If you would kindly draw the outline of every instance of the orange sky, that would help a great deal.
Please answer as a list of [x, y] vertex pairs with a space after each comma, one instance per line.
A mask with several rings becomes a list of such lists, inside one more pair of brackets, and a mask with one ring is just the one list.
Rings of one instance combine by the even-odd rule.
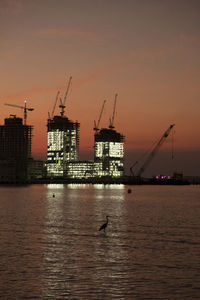
[[[140, 0], [104, 0], [100, 1], [86, 0], [42, 0], [0, 0], [0, 100], [1, 106], [0, 123], [11, 114], [24, 115], [22, 110], [4, 106], [4, 102], [20, 105], [27, 99], [27, 105], [36, 109], [28, 114], [28, 124], [34, 125], [33, 154], [35, 158], [46, 156], [46, 123], [48, 112], [52, 110], [57, 91], [65, 92], [69, 76], [72, 76], [72, 85], [67, 102], [66, 115], [72, 120], [80, 122], [80, 158], [92, 158], [93, 144], [93, 121], [97, 119], [104, 99], [107, 100], [101, 124], [104, 128], [109, 124], [115, 93], [118, 93], [118, 99], [115, 122], [116, 129], [126, 136], [126, 164], [127, 168], [163, 134], [170, 124], [175, 123], [175, 148], [178, 154], [176, 168], [184, 173], [200, 175], [200, 141], [199, 137], [200, 125], [199, 117], [200, 105], [200, 58], [200, 2], [196, 0]], [[160, 151], [164, 153], [171, 149], [170, 137]], [[148, 174], [154, 174], [153, 165], [159, 169], [160, 162], [158, 157], [158, 161], [152, 164]], [[165, 167], [161, 168], [160, 172], [165, 171]]]

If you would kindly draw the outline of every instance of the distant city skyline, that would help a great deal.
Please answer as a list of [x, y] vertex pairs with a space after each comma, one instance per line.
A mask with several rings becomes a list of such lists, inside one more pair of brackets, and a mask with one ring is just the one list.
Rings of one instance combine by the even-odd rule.
[[[35, 110], [28, 113], [27, 124], [34, 125], [32, 151], [33, 157], [46, 159], [47, 143], [47, 124], [48, 112], [52, 111], [58, 89], [64, 95], [69, 77], [72, 76], [72, 85], [66, 103], [66, 116], [73, 120], [80, 122], [80, 159], [93, 159], [94, 133], [94, 120], [98, 119], [103, 100], [107, 100], [100, 127], [108, 127], [112, 111], [115, 94], [119, 93], [114, 124], [117, 131], [125, 136], [125, 160], [126, 172], [129, 173], [129, 167], [158, 140], [171, 123], [175, 123], [174, 148], [174, 160], [171, 159], [171, 137], [168, 138], [143, 175], [150, 176], [158, 172], [182, 172], [186, 175], [200, 175], [200, 125], [199, 121], [200, 101], [200, 86], [199, 82], [200, 66], [199, 52], [200, 48], [200, 2], [196, 0], [161, 0], [111, 0], [107, 1], [77, 0], [72, 1], [64, 0], [0, 0], [0, 55], [1, 59], [0, 76], [0, 100], [1, 106], [0, 125], [11, 113], [23, 118], [23, 111], [17, 108], [5, 106], [4, 102], [23, 106], [26, 99], [27, 105]], [[60, 114], [57, 108], [54, 114]]]

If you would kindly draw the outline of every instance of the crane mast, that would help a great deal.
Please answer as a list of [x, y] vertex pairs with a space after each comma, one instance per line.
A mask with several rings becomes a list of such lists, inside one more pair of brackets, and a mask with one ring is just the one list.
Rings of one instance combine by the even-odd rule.
[[51, 120], [53, 118], [56, 106], [57, 102], [60, 92], [61, 91], [58, 91], [56, 97], [55, 101], [52, 112], [50, 116]]
[[12, 104], [4, 103], [4, 105], [15, 107], [20, 108], [24, 110], [24, 125], [26, 125], [27, 115], [27, 111], [32, 111], [35, 109], [33, 108], [28, 108], [26, 104], [27, 103], [25, 99], [24, 104], [24, 106], [21, 106]]
[[140, 177], [142, 174], [146, 169], [146, 168], [151, 161], [155, 155], [156, 153], [164, 142], [170, 133], [171, 129], [175, 126], [175, 124], [171, 124], [173, 125], [170, 125], [168, 129], [167, 129], [159, 140], [155, 147], [153, 149], [150, 153], [145, 161], [142, 166], [136, 174], [136, 176]]
[[70, 76], [67, 87], [66, 91], [63, 102], [61, 97], [60, 99], [60, 103], [59, 107], [61, 108], [61, 112], [60, 113], [63, 118], [64, 114], [64, 110], [66, 106], [65, 107], [66, 100], [69, 92], [70, 84], [71, 86], [72, 76]]
[[112, 120], [110, 117], [110, 123], [109, 127], [110, 129], [114, 129], [114, 119], [115, 115], [116, 105], [118, 94], [115, 94], [114, 106], [113, 111]]
[[106, 101], [105, 99], [102, 105], [101, 111], [99, 117], [97, 124], [95, 120], [94, 121], [94, 129], [93, 127], [94, 131], [96, 131], [96, 134], [98, 132], [99, 128], [100, 121], [103, 113], [104, 108]]

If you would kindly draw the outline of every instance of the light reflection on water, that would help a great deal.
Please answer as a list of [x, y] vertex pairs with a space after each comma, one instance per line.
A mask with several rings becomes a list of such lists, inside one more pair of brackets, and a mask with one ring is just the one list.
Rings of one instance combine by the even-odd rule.
[[[44, 299], [199, 299], [200, 243], [199, 225], [200, 197], [200, 187], [167, 187], [139, 186], [131, 187], [132, 193], [127, 193], [128, 187], [121, 185], [72, 185], [53, 185], [35, 185], [27, 187], [0, 187], [1, 196], [0, 205], [0, 269], [1, 288], [0, 295], [3, 299], [25, 299], [29, 298]], [[106, 233], [97, 231], [104, 221], [107, 214], [111, 217]]]

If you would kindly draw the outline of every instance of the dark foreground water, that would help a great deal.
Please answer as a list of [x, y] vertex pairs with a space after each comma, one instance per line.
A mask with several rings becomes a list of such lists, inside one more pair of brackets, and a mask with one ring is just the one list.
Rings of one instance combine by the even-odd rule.
[[[5, 299], [131, 299], [163, 299], [167, 300], [180, 299], [200, 299], [200, 186], [139, 186], [131, 187], [120, 185], [33, 185], [26, 187], [0, 187], [0, 298]], [[110, 221], [106, 233], [97, 231], [105, 219], [106, 215], [110, 215]], [[127, 192], [128, 188], [132, 188], [132, 193]]]

